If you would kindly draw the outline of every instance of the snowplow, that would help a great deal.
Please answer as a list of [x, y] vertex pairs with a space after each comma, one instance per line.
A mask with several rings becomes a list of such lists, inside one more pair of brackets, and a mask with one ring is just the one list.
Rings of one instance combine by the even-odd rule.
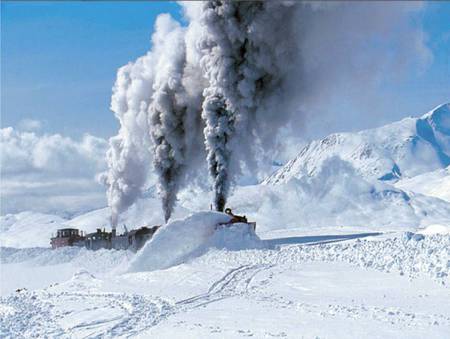
[[231, 209], [230, 208], [226, 208], [224, 212], [232, 218], [227, 222], [225, 223], [219, 223], [216, 227], [216, 229], [224, 227], [229, 227], [233, 225], [233, 224], [242, 223], [249, 225], [255, 232], [256, 228], [256, 222], [249, 222], [246, 217], [245, 215], [241, 216], [233, 214]]

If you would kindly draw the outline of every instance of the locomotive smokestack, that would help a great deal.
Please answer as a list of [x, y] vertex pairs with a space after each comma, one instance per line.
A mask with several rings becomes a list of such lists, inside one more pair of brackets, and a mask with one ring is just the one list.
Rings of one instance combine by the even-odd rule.
[[111, 227], [113, 235], [114, 237], [116, 233], [117, 224], [118, 222], [118, 218], [117, 214], [113, 213], [112, 212], [111, 219]]

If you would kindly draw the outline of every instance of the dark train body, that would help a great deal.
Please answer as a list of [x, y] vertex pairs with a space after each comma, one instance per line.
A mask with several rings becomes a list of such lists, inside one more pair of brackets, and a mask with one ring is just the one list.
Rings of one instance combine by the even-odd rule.
[[74, 228], [58, 229], [56, 236], [51, 238], [51, 244], [53, 249], [66, 246], [71, 246], [84, 247], [90, 250], [109, 249], [113, 249], [130, 250], [135, 252], [142, 248], [147, 241], [152, 238], [153, 235], [160, 226], [149, 227], [145, 226], [138, 229], [132, 230], [116, 236], [116, 231], [108, 232], [103, 229], [97, 229], [96, 232], [85, 234], [79, 230]]
[[[117, 236], [115, 228], [110, 232], [105, 231], [105, 229], [97, 229], [96, 232], [86, 234], [82, 231], [75, 228], [58, 229], [56, 236], [51, 238], [51, 245], [53, 249], [66, 246], [73, 246], [84, 247], [90, 250], [108, 249], [129, 250], [136, 252], [145, 245], [146, 242], [152, 238], [155, 233], [161, 226], [155, 226], [151, 227], [146, 226], [126, 232]], [[224, 212], [230, 216], [230, 221], [223, 223], [216, 224], [216, 229], [230, 227], [236, 224], [247, 224], [255, 231], [257, 223], [248, 221], [246, 217], [233, 214], [231, 209], [227, 208]]]

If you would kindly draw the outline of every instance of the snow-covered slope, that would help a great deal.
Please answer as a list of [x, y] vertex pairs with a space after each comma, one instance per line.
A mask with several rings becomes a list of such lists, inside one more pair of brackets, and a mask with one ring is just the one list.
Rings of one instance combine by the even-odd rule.
[[450, 203], [450, 166], [447, 168], [421, 174], [412, 178], [406, 178], [402, 179], [395, 183], [395, 186], [403, 190], [416, 192], [421, 193], [425, 195], [436, 197], [444, 200]]
[[55, 233], [57, 229], [62, 227], [67, 220], [58, 216], [33, 212], [23, 212], [16, 214], [8, 214], [4, 216], [0, 216], [0, 245], [6, 247], [14, 247], [18, 248], [42, 246], [43, 247], [48, 247], [50, 239], [52, 233]]
[[345, 133], [333, 134], [321, 140], [314, 141], [305, 146], [296, 157], [265, 180], [263, 184], [279, 184], [288, 182], [291, 178], [299, 178], [306, 175], [313, 175], [318, 171], [325, 160], [336, 156], [351, 163], [362, 176], [366, 178], [386, 180], [394, 180], [398, 178], [411, 177], [431, 171], [444, 168], [450, 165], [450, 104], [443, 104], [419, 118], [408, 118], [379, 128], [367, 130], [356, 133]]
[[[31, 247], [46, 247], [50, 246], [50, 239], [57, 229], [67, 227], [72, 227], [77, 228], [86, 232], [93, 232], [98, 228], [110, 230], [110, 209], [107, 207], [85, 213], [71, 219], [66, 219], [56, 215], [38, 213], [29, 211], [16, 214], [10, 214], [0, 217], [0, 242], [1, 246], [8, 247], [22, 248]], [[127, 211], [121, 215], [118, 230], [122, 233], [124, 225], [129, 229], [136, 228], [147, 225], [154, 225], [161, 224], [163, 217], [161, 211], [159, 199], [149, 196], [141, 198]], [[180, 206], [175, 209], [174, 218], [178, 218], [187, 215], [189, 211]]]

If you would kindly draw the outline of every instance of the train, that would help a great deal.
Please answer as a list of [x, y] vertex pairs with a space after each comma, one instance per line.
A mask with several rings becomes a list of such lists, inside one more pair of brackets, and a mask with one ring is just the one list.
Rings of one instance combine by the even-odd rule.
[[50, 239], [51, 248], [56, 249], [61, 247], [70, 246], [83, 247], [89, 250], [110, 249], [125, 250], [129, 250], [136, 252], [143, 247], [146, 242], [151, 239], [160, 226], [144, 226], [130, 231], [126, 230], [123, 234], [117, 235], [114, 228], [110, 233], [104, 229], [98, 228], [94, 233], [86, 233], [76, 228], [68, 228], [58, 229], [55, 236]]
[[[162, 225], [156, 225], [154, 226], [145, 226], [128, 231], [125, 226], [125, 232], [119, 235], [116, 234], [116, 230], [114, 227], [110, 233], [104, 229], [98, 228], [94, 233], [86, 233], [76, 228], [66, 228], [58, 229], [55, 235], [51, 237], [50, 244], [53, 249], [69, 246], [83, 247], [89, 250], [109, 249], [124, 250], [129, 250], [136, 252], [144, 246], [146, 242], [152, 238], [155, 233]], [[255, 231], [257, 223], [248, 221], [246, 217], [233, 214], [230, 208], [226, 208], [224, 212], [230, 216], [230, 221], [224, 223], [220, 223], [216, 225], [215, 229], [231, 226], [235, 224], [247, 224]]]

